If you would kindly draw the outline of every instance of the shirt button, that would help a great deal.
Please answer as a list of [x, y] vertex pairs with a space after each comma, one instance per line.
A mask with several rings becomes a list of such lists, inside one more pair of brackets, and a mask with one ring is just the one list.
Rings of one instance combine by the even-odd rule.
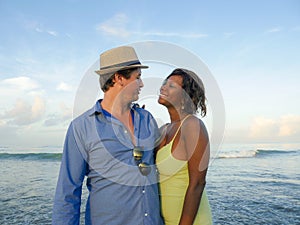
[[127, 134], [127, 130], [124, 130], [124, 133]]
[[144, 188], [142, 191], [143, 195], [145, 192]]
[[148, 213], [143, 214], [145, 215], [146, 218], [148, 215]]

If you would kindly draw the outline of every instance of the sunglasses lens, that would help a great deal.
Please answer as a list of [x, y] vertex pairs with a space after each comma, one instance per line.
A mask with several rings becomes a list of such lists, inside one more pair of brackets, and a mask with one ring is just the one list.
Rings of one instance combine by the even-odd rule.
[[143, 148], [141, 147], [136, 147], [138, 146], [134, 147], [133, 151], [133, 155], [137, 165], [138, 165], [140, 171], [142, 175], [146, 176], [151, 172], [151, 168], [149, 164], [142, 162], [140, 161], [142, 161], [143, 153]]
[[137, 166], [139, 166], [140, 172], [143, 174], [141, 175], [147, 176], [151, 171], [151, 167], [146, 163], [141, 163]]
[[142, 159], [143, 153], [140, 148], [136, 147], [133, 149], [133, 155], [135, 160], [138, 161]]

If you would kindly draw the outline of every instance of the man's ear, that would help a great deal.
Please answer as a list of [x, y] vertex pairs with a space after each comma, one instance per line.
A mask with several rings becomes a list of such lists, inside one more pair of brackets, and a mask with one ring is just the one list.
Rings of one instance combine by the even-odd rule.
[[114, 76], [114, 82], [120, 85], [121, 86], [123, 86], [123, 79], [124, 79], [122, 75], [118, 73], [115, 73]]

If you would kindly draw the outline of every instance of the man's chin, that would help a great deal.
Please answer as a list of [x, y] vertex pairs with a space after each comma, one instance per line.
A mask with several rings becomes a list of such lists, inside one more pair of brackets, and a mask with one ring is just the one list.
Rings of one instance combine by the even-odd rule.
[[138, 100], [139, 98], [139, 96], [138, 95], [134, 95], [133, 97], [132, 95], [131, 102], [134, 102]]

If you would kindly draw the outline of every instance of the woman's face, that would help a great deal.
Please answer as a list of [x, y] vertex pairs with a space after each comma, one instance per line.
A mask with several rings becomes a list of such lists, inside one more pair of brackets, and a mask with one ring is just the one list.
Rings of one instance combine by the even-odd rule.
[[163, 84], [160, 89], [160, 93], [158, 101], [158, 103], [163, 105], [167, 107], [172, 107], [176, 108], [181, 107], [182, 103], [183, 95], [182, 83], [183, 81], [181, 76], [175, 75], [173, 75], [167, 79]]

